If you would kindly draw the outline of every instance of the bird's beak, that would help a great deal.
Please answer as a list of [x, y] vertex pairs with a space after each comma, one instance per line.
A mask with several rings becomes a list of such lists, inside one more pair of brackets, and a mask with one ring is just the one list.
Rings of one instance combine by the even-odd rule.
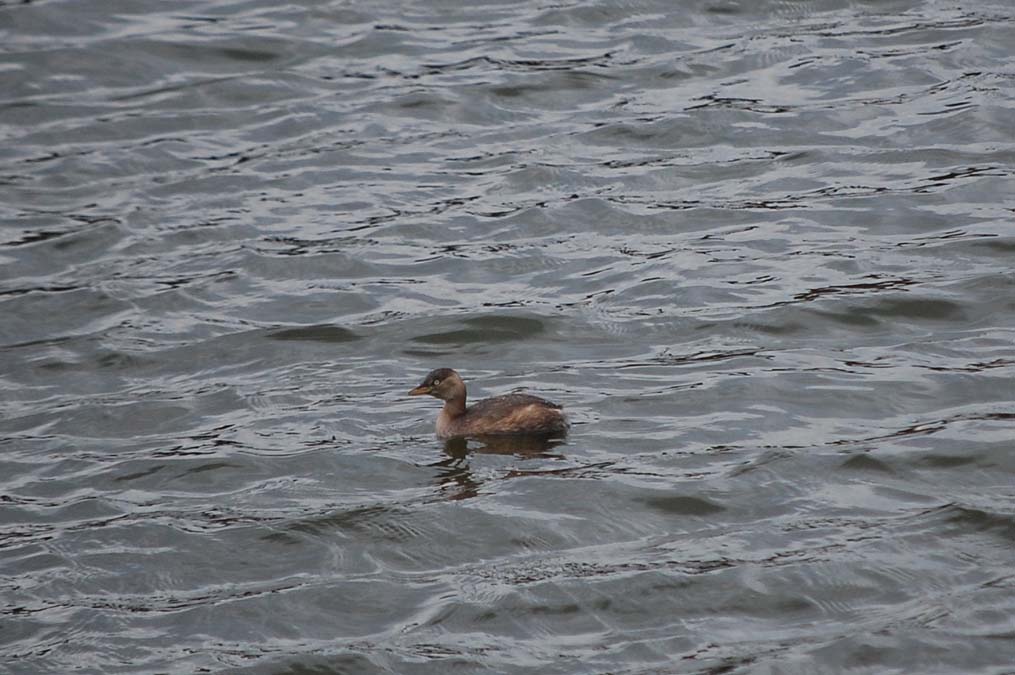
[[425, 395], [431, 393], [432, 388], [428, 386], [424, 385], [419, 385], [413, 389], [408, 392], [408, 396], [414, 396]]

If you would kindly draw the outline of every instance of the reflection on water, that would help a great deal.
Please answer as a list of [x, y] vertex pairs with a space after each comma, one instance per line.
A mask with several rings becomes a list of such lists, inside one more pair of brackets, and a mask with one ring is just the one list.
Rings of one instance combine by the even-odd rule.
[[[1007, 672], [1015, 661], [1013, 547], [1015, 532], [1015, 278], [1011, 274], [1015, 144], [1011, 74], [1015, 69], [1015, 11], [1009, 2], [777, 0], [748, 3], [666, 2], [369, 4], [177, 3], [115, 6], [89, 1], [0, 3], [3, 81], [0, 109], [0, 555], [3, 559], [0, 660], [14, 672], [747, 672]], [[432, 438], [433, 410], [404, 399], [406, 384], [436, 362], [451, 363], [492, 392], [531, 390], [563, 404], [573, 424], [568, 440], [498, 437], [444, 443]]]
[[441, 468], [435, 480], [449, 500], [459, 500], [478, 496], [482, 481], [476, 478], [470, 468], [469, 457], [474, 454], [488, 454], [511, 455], [520, 460], [531, 459], [564, 460], [566, 455], [552, 452], [554, 448], [564, 445], [564, 439], [539, 436], [510, 435], [506, 436], [482, 436], [474, 439], [454, 438], [444, 441], [444, 452], [448, 457], [429, 466]]
[[444, 443], [444, 451], [455, 461], [462, 461], [469, 453], [492, 454], [511, 454], [523, 458], [529, 457], [558, 458], [563, 456], [549, 452], [554, 448], [564, 444], [564, 439], [550, 436], [532, 435], [492, 435], [488, 436], [479, 436], [471, 439], [459, 438], [448, 439]]

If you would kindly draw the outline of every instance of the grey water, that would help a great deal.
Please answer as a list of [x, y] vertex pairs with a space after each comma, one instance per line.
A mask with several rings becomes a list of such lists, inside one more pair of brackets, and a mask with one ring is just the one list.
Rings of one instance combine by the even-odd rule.
[[[1015, 673], [1015, 6], [1007, 0], [599, 0], [355, 2], [6, 0], [0, 6], [0, 671], [14, 673]], [[433, 436], [439, 401], [405, 395], [430, 368], [458, 368], [475, 397], [525, 390], [564, 404], [573, 425], [564, 443], [442, 443]]]

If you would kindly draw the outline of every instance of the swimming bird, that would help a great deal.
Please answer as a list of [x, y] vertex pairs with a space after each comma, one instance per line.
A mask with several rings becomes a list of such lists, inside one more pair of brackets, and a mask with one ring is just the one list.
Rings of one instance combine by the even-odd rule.
[[509, 394], [485, 399], [467, 407], [467, 392], [465, 383], [455, 370], [448, 368], [440, 368], [429, 372], [420, 385], [408, 392], [410, 396], [431, 395], [445, 402], [436, 422], [436, 434], [441, 439], [499, 435], [564, 435], [569, 425], [559, 405], [538, 397], [526, 394]]

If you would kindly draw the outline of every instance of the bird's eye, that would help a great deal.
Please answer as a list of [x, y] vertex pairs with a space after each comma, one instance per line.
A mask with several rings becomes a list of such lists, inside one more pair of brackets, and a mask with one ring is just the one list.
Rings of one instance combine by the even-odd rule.
[[441, 380], [439, 379], [435, 379], [432, 384], [434, 386], [439, 386], [441, 382]]

